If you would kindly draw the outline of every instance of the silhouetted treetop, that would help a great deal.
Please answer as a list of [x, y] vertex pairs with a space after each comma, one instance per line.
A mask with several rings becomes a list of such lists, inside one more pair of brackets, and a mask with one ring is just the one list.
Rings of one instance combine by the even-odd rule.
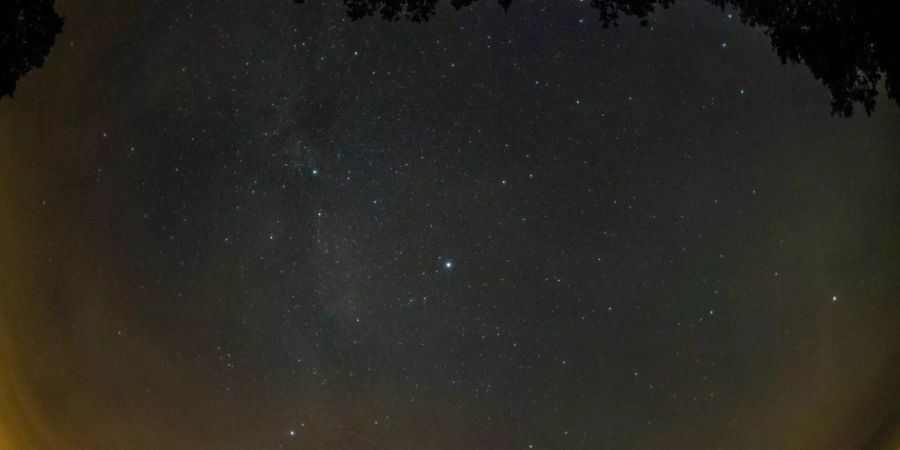
[[[378, 13], [382, 19], [390, 21], [405, 19], [417, 22], [424, 22], [434, 15], [437, 2], [436, 0], [344, 0], [348, 15], [351, 19], [356, 20], [372, 16]], [[450, 0], [450, 4], [457, 9], [469, 6], [478, 0]], [[499, 0], [498, 2], [506, 11], [513, 0]], [[303, 4], [306, 0], [293, 0], [297, 4]]]
[[3, 0], [0, 4], [0, 98], [7, 95], [11, 96], [19, 79], [35, 67], [41, 67], [63, 25], [63, 20], [54, 10], [54, 0]]
[[[705, 0], [724, 9], [730, 7], [739, 10], [742, 22], [751, 26], [763, 26], [771, 40], [775, 51], [784, 62], [800, 63], [808, 66], [815, 78], [820, 80], [832, 93], [832, 114], [845, 117], [853, 115], [855, 104], [862, 104], [869, 115], [874, 109], [879, 83], [883, 80], [888, 97], [900, 103], [900, 82], [897, 78], [900, 70], [900, 33], [895, 22], [900, 15], [900, 2], [893, 0]], [[407, 19], [418, 22], [426, 21], [435, 14], [437, 0], [344, 0], [348, 16], [354, 21], [377, 14], [385, 20]], [[640, 19], [642, 25], [648, 25], [648, 16], [658, 7], [669, 7], [676, 0], [591, 0], [588, 5], [597, 11], [602, 27], [616, 26], [620, 16], [632, 16]], [[478, 0], [450, 0], [450, 4], [457, 9], [469, 6]], [[510, 9], [512, 0], [498, 0], [503, 10]], [[294, 0], [301, 4], [305, 0]]]
[[742, 22], [752, 26], [764, 26], [776, 52], [784, 62], [802, 63], [809, 67], [814, 76], [822, 81], [831, 92], [833, 113], [842, 116], [851, 116], [856, 103], [861, 103], [869, 115], [874, 109], [879, 81], [884, 77], [886, 91], [889, 98], [899, 101], [897, 76], [900, 71], [900, 35], [896, 22], [900, 11], [900, 2], [892, 0], [819, 0], [797, 1], [745, 0], [709, 0], [722, 7], [733, 6], [740, 11]]

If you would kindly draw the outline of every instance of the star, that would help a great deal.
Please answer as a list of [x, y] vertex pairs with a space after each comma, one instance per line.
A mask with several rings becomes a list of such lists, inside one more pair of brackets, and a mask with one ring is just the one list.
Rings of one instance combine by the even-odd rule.
[[[751, 392], [783, 422], [756, 424], [764, 442], [865, 442], [871, 430], [831, 430], [828, 414], [792, 415], [825, 403], [843, 412], [868, 403], [865, 392], [897, 392], [899, 380], [874, 375], [898, 350], [882, 343], [857, 353], [835, 345], [803, 345], [809, 335], [830, 343], [851, 334], [876, 343], [892, 342], [896, 303], [888, 286], [896, 231], [879, 225], [899, 212], [893, 194], [900, 184], [888, 166], [897, 131], [886, 125], [900, 110], [885, 97], [870, 121], [830, 117], [827, 98], [860, 104], [844, 86], [890, 74], [881, 69], [877, 14], [836, 24], [859, 44], [862, 60], [835, 60], [834, 42], [803, 29], [835, 24], [842, 12], [819, 16], [809, 2], [714, 0], [684, 3], [674, 15], [659, 11], [617, 28], [587, 14], [591, 1], [536, 10], [525, 0], [514, 0], [507, 16], [495, 5], [454, 14], [454, 0], [435, 1], [435, 18], [427, 23], [431, 2], [356, 1], [359, 21], [307, 1], [305, 6], [239, 5], [235, 2], [135, 2], [133, 14], [104, 17], [100, 5], [65, 8], [73, 23], [57, 41], [60, 53], [23, 82], [15, 99], [0, 98], [0, 115], [17, 125], [3, 128], [0, 157], [15, 177], [0, 177], [0, 246], [0, 266], [22, 285], [0, 299], [17, 317], [2, 324], [14, 356], [0, 350], [0, 365], [22, 385], [11, 391], [38, 411], [39, 431], [63, 427], [93, 413], [108, 419], [108, 427], [57, 437], [61, 448], [102, 447], [109, 427], [134, 449], [153, 448], [156, 435], [209, 448], [224, 440], [265, 447], [390, 447], [392, 443], [470, 448], [492, 440], [520, 450], [663, 442], [686, 423], [681, 411], [709, 409], [724, 412], [690, 435], [693, 447], [740, 447], [743, 434], [717, 432], [757, 420], [740, 393]], [[783, 347], [793, 363], [767, 367], [770, 389], [759, 389], [759, 370], [739, 361], [760, 356], [760, 345], [745, 345], [748, 329], [755, 342]], [[823, 56], [812, 76], [837, 65], [851, 80], [816, 78], [780, 62], [779, 51], [796, 57]], [[139, 55], [88, 45], [98, 38], [143, 42]], [[16, 449], [30, 437], [14, 416], [0, 434]], [[664, 0], [616, 0], [622, 20]], [[40, 393], [59, 388], [81, 400], [53, 413], [55, 398]], [[797, 373], [812, 373], [818, 397], [791, 388]], [[886, 423], [886, 408], [861, 408], [858, 423]], [[791, 34], [774, 49], [753, 25]], [[72, 70], [63, 63], [74, 50], [92, 55]], [[382, 24], [385, 13], [423, 24]], [[93, 373], [114, 373], [116, 389], [109, 389]], [[861, 389], [834, 393], [820, 387], [855, 384]], [[815, 436], [792, 436], [796, 426], [823, 431]], [[833, 0], [851, 10], [872, 9], [852, 0]], [[65, 358], [46, 354], [45, 343], [66, 350]], [[195, 398], [213, 399], [198, 417]], [[243, 421], [244, 411], [264, 411], [259, 420]], [[140, 20], [173, 24], [148, 31]], [[854, 372], [816, 362], [837, 359]], [[91, 120], [80, 121], [68, 111], [89, 111]], [[852, 293], [839, 307], [837, 289]], [[826, 183], [828, 195], [810, 195]]]

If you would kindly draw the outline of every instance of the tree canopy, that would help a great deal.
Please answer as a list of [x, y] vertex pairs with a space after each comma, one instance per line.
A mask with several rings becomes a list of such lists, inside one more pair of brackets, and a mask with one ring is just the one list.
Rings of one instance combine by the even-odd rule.
[[34, 68], [41, 67], [55, 41], [56, 35], [62, 30], [63, 20], [54, 9], [54, 0], [8, 0], [0, 3], [0, 98], [7, 95], [11, 96], [19, 79]]

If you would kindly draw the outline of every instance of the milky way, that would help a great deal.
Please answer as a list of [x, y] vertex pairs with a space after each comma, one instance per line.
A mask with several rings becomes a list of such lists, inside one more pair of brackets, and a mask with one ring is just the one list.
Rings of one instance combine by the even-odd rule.
[[489, 1], [455, 12], [448, 6], [426, 23], [348, 20], [340, 2], [56, 2], [66, 23], [43, 67], [19, 80], [15, 97], [0, 101], [0, 448], [624, 449], [773, 448], [890, 448], [898, 440], [900, 381], [900, 233], [900, 110], [894, 102], [880, 102], [875, 115], [831, 116], [829, 91], [802, 65], [783, 65], [764, 32], [701, 0], [685, 1], [650, 15], [650, 27], [626, 16], [608, 30], [578, 1], [552, 8], [522, 1], [505, 14]]

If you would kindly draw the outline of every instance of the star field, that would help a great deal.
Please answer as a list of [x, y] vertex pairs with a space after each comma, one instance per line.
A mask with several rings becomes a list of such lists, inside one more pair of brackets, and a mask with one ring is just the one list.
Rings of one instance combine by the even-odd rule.
[[653, 13], [646, 28], [634, 17], [604, 29], [580, 1], [552, 7], [536, 2], [517, 3], [505, 14], [491, 1], [455, 12], [447, 6], [425, 23], [348, 20], [339, 2], [113, 2], [103, 5], [61, 0], [56, 6], [67, 22], [44, 66], [19, 81], [15, 98], [0, 101], [0, 256], [3, 338], [0, 356], [0, 448], [628, 449], [649, 448], [862, 448], [897, 438], [900, 397], [898, 145], [900, 109], [886, 100], [872, 116], [831, 117], [828, 92], [802, 65], [783, 65], [763, 30], [742, 25], [735, 10], [687, 0]]

